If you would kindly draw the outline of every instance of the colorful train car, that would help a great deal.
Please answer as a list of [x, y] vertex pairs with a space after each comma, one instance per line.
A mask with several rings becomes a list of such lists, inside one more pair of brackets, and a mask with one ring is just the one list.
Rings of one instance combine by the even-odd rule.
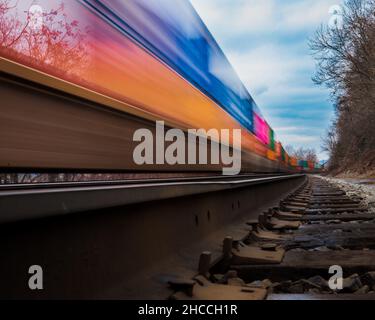
[[[0, 44], [0, 53], [2, 57], [119, 101], [125, 103], [127, 108], [139, 110], [184, 129], [193, 128], [242, 129], [242, 149], [273, 161], [279, 161], [284, 165], [293, 168], [301, 164], [290, 158], [280, 143], [275, 141], [275, 134], [210, 32], [188, 0], [138, 0], [120, 1], [98, 0], [63, 0], [35, 1], [31, 0], [19, 2], [2, 13], [2, 20], [11, 21], [9, 35], [15, 38]], [[315, 164], [303, 164], [303, 168], [314, 168]], [[120, 111], [128, 111], [118, 106]]]

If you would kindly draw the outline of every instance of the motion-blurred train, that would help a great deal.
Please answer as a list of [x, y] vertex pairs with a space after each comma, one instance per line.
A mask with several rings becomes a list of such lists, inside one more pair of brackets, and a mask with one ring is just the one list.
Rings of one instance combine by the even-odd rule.
[[266, 164], [271, 171], [312, 169], [319, 168], [318, 164], [291, 158], [281, 144], [275, 140], [275, 134], [213, 37], [193, 7], [188, 0], [74, 0], [22, 1], [13, 6], [11, 1], [0, 0], [2, 26], [9, 27], [7, 39], [3, 34], [0, 47], [1, 57], [97, 93], [123, 103], [111, 107], [127, 112], [131, 110], [150, 115], [180, 128], [193, 128], [242, 129], [242, 150]]

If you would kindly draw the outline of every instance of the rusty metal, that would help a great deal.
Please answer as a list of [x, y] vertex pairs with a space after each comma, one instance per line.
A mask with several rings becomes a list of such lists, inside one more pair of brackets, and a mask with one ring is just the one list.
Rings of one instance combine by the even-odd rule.
[[[212, 283], [231, 284], [248, 287], [255, 286], [267, 290], [269, 300], [329, 300], [334, 299], [351, 300], [362, 299], [375, 300], [375, 214], [370, 212], [359, 196], [349, 196], [342, 190], [318, 178], [310, 177], [309, 182], [282, 200], [277, 207], [272, 207], [260, 215], [258, 221], [248, 219], [247, 223], [251, 228], [247, 236], [242, 241], [233, 243], [232, 255], [228, 255], [228, 244], [233, 242], [226, 242], [225, 259], [212, 267], [208, 278]], [[340, 265], [344, 271], [344, 287], [342, 291], [330, 289], [327, 281], [329, 277], [328, 270], [331, 265]], [[283, 252], [280, 261], [270, 256], [279, 251]], [[235, 274], [235, 281], [227, 280]], [[239, 250], [243, 250], [243, 254], [238, 254]]]

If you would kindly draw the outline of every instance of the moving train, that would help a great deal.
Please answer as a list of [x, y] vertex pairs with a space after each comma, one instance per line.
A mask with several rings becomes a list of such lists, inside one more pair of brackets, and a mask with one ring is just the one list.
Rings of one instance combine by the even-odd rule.
[[[188, 0], [52, 0], [44, 1], [19, 1], [16, 6], [3, 7], [1, 19], [10, 30], [8, 39], [3, 38], [0, 49], [2, 57], [46, 74], [125, 103], [127, 108], [117, 107], [121, 111], [137, 110], [183, 128], [217, 128], [242, 129], [242, 149], [261, 158], [288, 169], [316, 169], [318, 164], [299, 160], [289, 156], [280, 142], [275, 141], [275, 134], [210, 32]], [[4, 4], [12, 2], [0, 0]]]

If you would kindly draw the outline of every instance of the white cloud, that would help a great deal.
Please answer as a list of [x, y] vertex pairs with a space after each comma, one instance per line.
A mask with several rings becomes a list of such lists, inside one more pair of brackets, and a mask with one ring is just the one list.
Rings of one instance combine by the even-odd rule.
[[204, 20], [210, 30], [214, 30], [215, 35], [262, 33], [267, 33], [271, 31], [280, 31], [299, 30], [304, 29], [324, 23], [328, 23], [329, 19], [329, 10], [332, 5], [340, 4], [342, 0], [306, 0], [292, 1], [270, 0], [191, 0], [193, 5]]
[[300, 127], [292, 126], [288, 126], [286, 127], [275, 127], [274, 130], [278, 132], [290, 132], [297, 131], [301, 129]]
[[267, 1], [257, 0], [251, 1], [244, 1], [242, 6], [238, 6], [236, 9], [237, 16], [233, 17], [233, 19], [228, 19], [231, 23], [234, 26], [235, 30], [247, 32], [261, 32], [266, 29], [274, 28], [274, 24], [272, 22], [274, 21], [276, 9], [275, 2], [271, 0]]
[[281, 7], [282, 9], [282, 15], [283, 19], [282, 24], [285, 28], [296, 29], [300, 29], [313, 27], [318, 25], [322, 23], [328, 23], [330, 18], [329, 9], [334, 5], [336, 5], [341, 2], [337, 0], [305, 0], [289, 4]]
[[[312, 71], [314, 67], [312, 59], [302, 59], [298, 56], [301, 49], [288, 46], [269, 43], [255, 48], [242, 51], [231, 51], [227, 52], [227, 57], [241, 78], [245, 85], [249, 88], [252, 93], [259, 91], [267, 94], [274, 94], [277, 90], [284, 91], [286, 86], [289, 90], [298, 90], [290, 86], [292, 80], [294, 82], [298, 81], [298, 77], [301, 72]], [[264, 90], [265, 87], [270, 88], [270, 90]], [[283, 83], [287, 85], [282, 87]]]
[[261, 0], [197, 0], [191, 0], [193, 5], [201, 16], [210, 29], [213, 29], [215, 33], [246, 33], [260, 31], [267, 29], [273, 26], [272, 21], [274, 21], [274, 15], [276, 11], [275, 0], [269, 0], [267, 1]]
[[290, 144], [303, 143], [319, 142], [319, 138], [315, 136], [311, 136], [298, 134], [279, 134], [279, 137], [280, 141], [284, 142], [284, 145]]

